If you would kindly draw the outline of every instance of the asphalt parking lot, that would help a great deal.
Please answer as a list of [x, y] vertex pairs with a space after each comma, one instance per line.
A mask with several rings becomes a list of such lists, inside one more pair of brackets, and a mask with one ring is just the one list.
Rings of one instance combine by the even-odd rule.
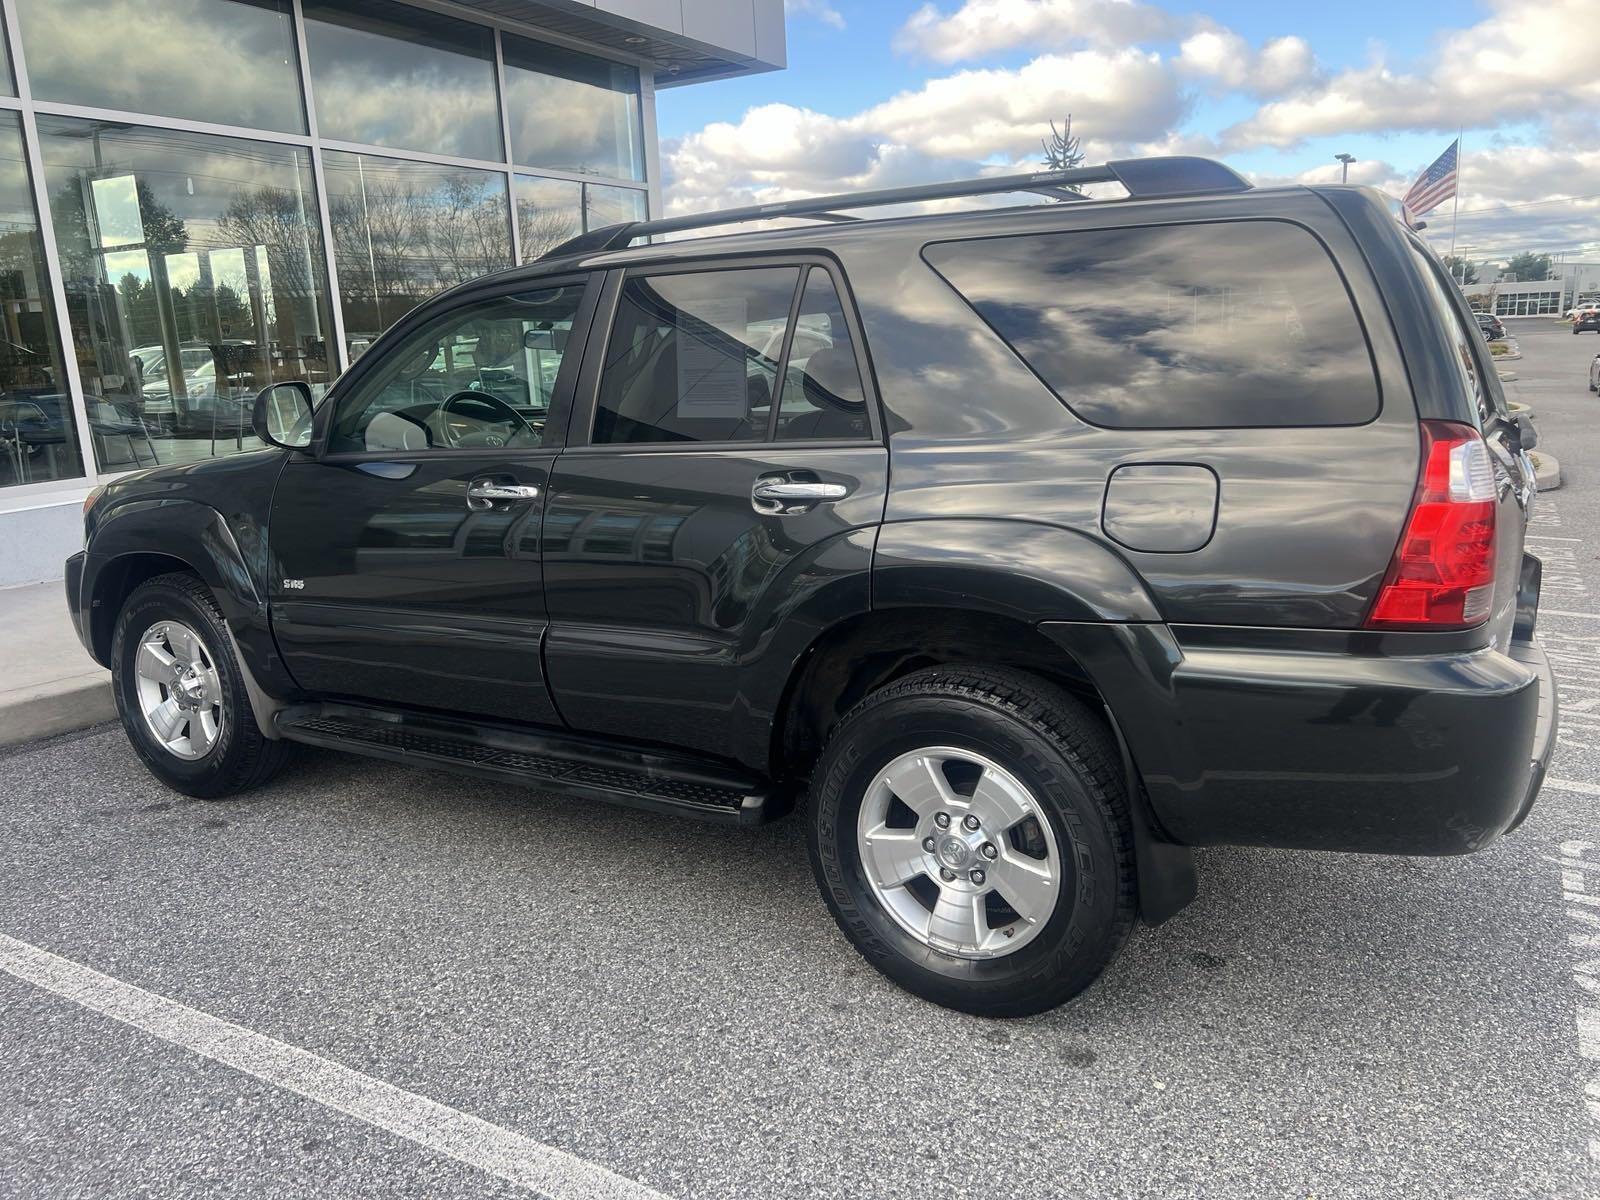
[[1139, 931], [1107, 976], [1077, 1003], [1040, 1018], [997, 1023], [916, 1002], [870, 971], [834, 928], [811, 881], [798, 822], [733, 832], [328, 754], [309, 755], [277, 784], [237, 802], [209, 803], [172, 795], [148, 777], [115, 728], [21, 748], [0, 758], [0, 1190], [6, 1196], [487, 1196], [846, 1197], [1221, 1196], [1590, 1197], [1596, 1193], [1600, 1114], [1600, 483], [1600, 400], [1585, 391], [1585, 368], [1600, 342], [1542, 322], [1518, 322], [1517, 397], [1535, 406], [1543, 447], [1561, 458], [1566, 486], [1542, 498], [1530, 547], [1547, 561], [1541, 632], [1561, 678], [1564, 728], [1546, 794], [1520, 832], [1469, 859], [1429, 860], [1223, 849], [1203, 852], [1200, 901], [1161, 929]]

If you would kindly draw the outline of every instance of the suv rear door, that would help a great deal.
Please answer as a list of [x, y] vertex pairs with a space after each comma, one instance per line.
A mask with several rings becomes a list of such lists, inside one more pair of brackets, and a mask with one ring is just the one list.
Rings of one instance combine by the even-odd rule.
[[628, 269], [611, 273], [598, 309], [610, 331], [590, 338], [566, 448], [555, 463], [544, 523], [545, 579], [550, 622], [545, 664], [557, 705], [570, 726], [764, 761], [772, 716], [755, 697], [771, 694], [770, 672], [786, 673], [822, 623], [867, 610], [872, 544], [885, 504], [888, 465], [858, 325], [836, 266], [820, 258], [799, 257]]

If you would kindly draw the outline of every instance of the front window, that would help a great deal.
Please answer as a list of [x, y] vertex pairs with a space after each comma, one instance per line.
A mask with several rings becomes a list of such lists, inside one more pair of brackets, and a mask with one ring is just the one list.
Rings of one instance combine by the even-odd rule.
[[539, 447], [584, 287], [579, 283], [477, 301], [442, 315], [385, 352], [385, 359], [341, 400], [330, 440], [331, 451], [384, 453], [436, 449], [523, 449]]

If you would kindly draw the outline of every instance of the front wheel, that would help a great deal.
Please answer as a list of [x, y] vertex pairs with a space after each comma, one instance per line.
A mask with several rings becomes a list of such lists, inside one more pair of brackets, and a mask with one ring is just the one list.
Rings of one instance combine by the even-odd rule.
[[1065, 690], [1016, 670], [953, 666], [918, 672], [872, 694], [842, 720], [819, 762], [811, 804], [810, 841], [814, 871], [839, 927], [873, 965], [916, 995], [948, 1007], [986, 1016], [1024, 1016], [1051, 1009], [1086, 989], [1111, 962], [1130, 934], [1137, 910], [1131, 827], [1119, 756], [1109, 730]]
[[266, 739], [256, 725], [233, 646], [214, 597], [202, 581], [190, 574], [174, 573], [150, 579], [132, 592], [117, 619], [112, 652], [113, 692], [130, 743], [152, 773], [167, 786], [188, 795], [210, 799], [228, 796], [265, 782], [292, 754], [291, 743]]

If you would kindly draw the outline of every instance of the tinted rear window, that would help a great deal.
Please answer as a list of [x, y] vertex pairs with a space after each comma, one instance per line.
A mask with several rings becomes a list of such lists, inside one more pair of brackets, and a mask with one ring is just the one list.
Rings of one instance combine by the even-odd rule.
[[1348, 292], [1324, 247], [1304, 229], [1279, 221], [1245, 221], [1026, 235], [931, 244], [924, 257], [1074, 412], [1090, 422], [1109, 427], [1154, 428], [1337, 425], [1365, 423], [1378, 413], [1379, 397], [1374, 368]]

